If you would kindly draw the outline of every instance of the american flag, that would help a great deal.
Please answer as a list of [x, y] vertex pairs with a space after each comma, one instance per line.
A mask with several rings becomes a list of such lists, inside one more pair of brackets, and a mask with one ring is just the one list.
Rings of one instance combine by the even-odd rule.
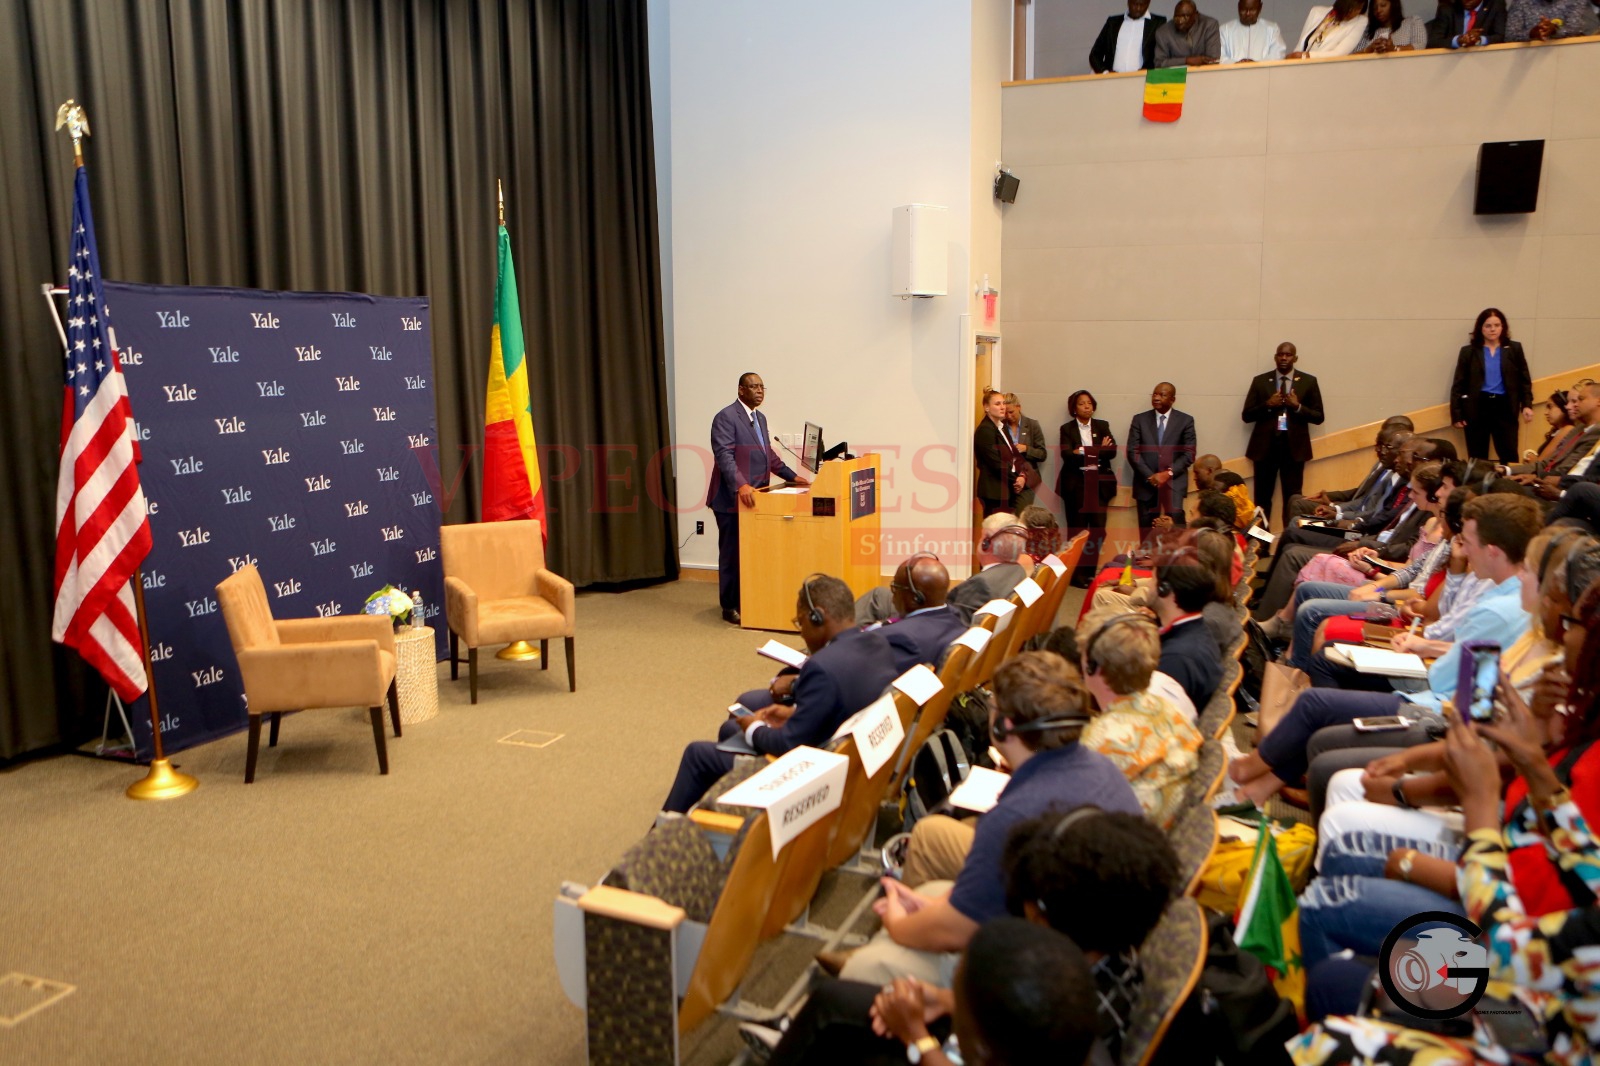
[[77, 167], [69, 270], [61, 460], [57, 494], [57, 529], [53, 639], [76, 649], [125, 701], [143, 694], [147, 685], [131, 580], [137, 577], [140, 564], [151, 549], [151, 534], [136, 466], [139, 456], [129, 400], [104, 299], [85, 168]]

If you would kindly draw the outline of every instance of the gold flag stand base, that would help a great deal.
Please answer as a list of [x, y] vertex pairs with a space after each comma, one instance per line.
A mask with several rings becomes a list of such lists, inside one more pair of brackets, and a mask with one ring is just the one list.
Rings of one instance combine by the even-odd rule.
[[187, 794], [199, 787], [198, 779], [174, 769], [168, 759], [161, 758], [153, 761], [145, 778], [129, 786], [125, 793], [129, 798], [139, 800], [163, 800], [177, 798]]
[[529, 642], [519, 640], [508, 645], [495, 654], [498, 659], [510, 661], [526, 661], [539, 658], [539, 649]]

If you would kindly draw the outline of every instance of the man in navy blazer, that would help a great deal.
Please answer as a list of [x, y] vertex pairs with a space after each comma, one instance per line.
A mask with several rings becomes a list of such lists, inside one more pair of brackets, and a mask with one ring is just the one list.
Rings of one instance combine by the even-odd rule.
[[759, 375], [748, 371], [738, 379], [738, 399], [717, 413], [711, 425], [711, 447], [714, 463], [706, 506], [714, 511], [718, 532], [719, 566], [719, 596], [723, 619], [731, 624], [740, 625], [739, 505], [754, 506], [754, 490], [768, 485], [773, 474], [792, 482], [797, 476], [778, 456], [772, 445], [765, 417], [756, 410], [764, 401], [764, 385]]
[[1427, 23], [1427, 47], [1457, 49], [1484, 46], [1504, 41], [1508, 14], [1505, 0], [1449, 0], [1440, 7], [1438, 15]]
[[946, 603], [949, 586], [948, 571], [935, 555], [930, 553], [911, 557], [897, 569], [890, 587], [898, 620], [887, 624], [877, 630], [890, 645], [894, 653], [897, 675], [919, 664], [927, 664], [938, 670], [951, 644], [968, 628], [960, 614]]
[[1197, 455], [1197, 440], [1194, 419], [1186, 413], [1173, 409], [1176, 396], [1175, 386], [1168, 382], [1160, 382], [1152, 392], [1151, 410], [1135, 415], [1128, 431], [1126, 450], [1133, 476], [1132, 484], [1141, 535], [1147, 534], [1155, 518], [1166, 515], [1178, 526], [1186, 525], [1183, 509], [1188, 489], [1188, 470]]
[[810, 656], [797, 673], [782, 673], [770, 686], [768, 705], [751, 714], [730, 719], [719, 729], [719, 742], [696, 741], [687, 745], [664, 810], [684, 813], [704, 795], [705, 791], [733, 766], [734, 755], [718, 746], [741, 732], [748, 747], [761, 755], [781, 755], [798, 746], [825, 744], [844, 720], [880, 696], [898, 674], [894, 653], [882, 635], [857, 629], [854, 618], [854, 599], [848, 585], [836, 577], [814, 576], [803, 583], [796, 605], [797, 621]]

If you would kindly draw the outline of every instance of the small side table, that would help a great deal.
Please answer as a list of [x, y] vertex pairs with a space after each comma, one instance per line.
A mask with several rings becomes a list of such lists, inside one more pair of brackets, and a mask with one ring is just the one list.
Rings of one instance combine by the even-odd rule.
[[402, 724], [410, 724], [425, 721], [436, 716], [438, 712], [438, 696], [434, 633], [431, 627], [398, 631], [395, 635], [397, 662], [396, 680]]

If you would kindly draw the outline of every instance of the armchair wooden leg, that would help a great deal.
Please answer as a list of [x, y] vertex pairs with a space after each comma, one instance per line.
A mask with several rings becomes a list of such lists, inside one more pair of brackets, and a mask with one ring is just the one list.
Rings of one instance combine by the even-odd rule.
[[281, 716], [281, 712], [272, 712], [270, 718], [269, 747], [276, 747], [279, 739], [279, 731]]
[[540, 670], [548, 670], [549, 655], [548, 651], [549, 643], [548, 639], [540, 639], [540, 659], [541, 663]]
[[370, 717], [374, 735], [381, 775], [387, 775], [389, 771], [386, 743], [383, 722], [383, 712], [381, 707], [375, 706], [370, 708]]
[[254, 779], [259, 746], [261, 726], [261, 716], [257, 714], [249, 714], [247, 758], [245, 773], [245, 784], [251, 784]]
[[402, 734], [402, 724], [398, 699], [397, 679], [392, 681], [387, 693], [387, 698], [394, 734], [398, 739]]
[[470, 702], [475, 705], [478, 701], [478, 686], [477, 665], [478, 651], [477, 647], [470, 647], [468, 651]]
[[575, 637], [564, 637], [566, 655], [567, 669], [569, 680], [569, 691], [574, 693], [576, 689], [575, 668]]
[[457, 633], [452, 630], [449, 634], [451, 681], [459, 680], [459, 638]]

